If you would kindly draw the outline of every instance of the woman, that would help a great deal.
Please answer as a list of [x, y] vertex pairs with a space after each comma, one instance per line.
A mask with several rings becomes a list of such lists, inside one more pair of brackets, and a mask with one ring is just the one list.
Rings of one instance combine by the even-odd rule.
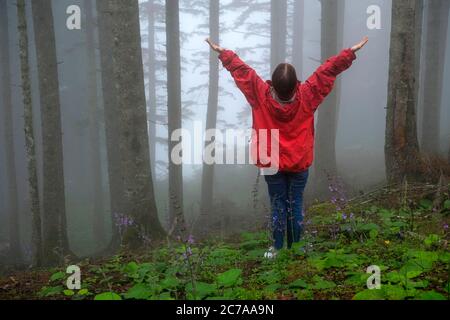
[[275, 257], [276, 251], [283, 248], [285, 235], [287, 229], [287, 244], [290, 249], [292, 244], [300, 241], [303, 222], [303, 194], [308, 179], [309, 169], [313, 163], [314, 149], [314, 115], [319, 106], [332, 90], [337, 76], [351, 66], [356, 57], [355, 53], [367, 44], [369, 38], [365, 37], [360, 43], [351, 48], [343, 50], [340, 54], [327, 60], [304, 84], [298, 81], [295, 68], [291, 65], [286, 63], [279, 64], [273, 73], [271, 81], [263, 81], [252, 68], [243, 62], [234, 51], [224, 49], [207, 39], [208, 44], [218, 53], [224, 67], [230, 72], [238, 87], [242, 91], [252, 108], [253, 127], [257, 133], [260, 129], [273, 130], [279, 130], [279, 172], [271, 176], [265, 176], [271, 201], [272, 211], [272, 222], [274, 245], [265, 256], [270, 258]]

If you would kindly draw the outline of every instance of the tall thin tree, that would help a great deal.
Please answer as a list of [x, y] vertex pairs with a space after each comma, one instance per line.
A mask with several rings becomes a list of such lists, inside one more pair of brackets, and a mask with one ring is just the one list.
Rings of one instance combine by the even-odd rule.
[[424, 88], [423, 115], [421, 145], [422, 151], [431, 155], [438, 155], [440, 151], [440, 117], [444, 82], [445, 60], [445, 55], [448, 38], [448, 18], [450, 6], [450, 1], [446, 0], [436, 0], [432, 1], [428, 1], [428, 8], [426, 18], [427, 27], [424, 60]]
[[[219, 86], [219, 60], [217, 59], [217, 55], [214, 51], [210, 51], [209, 62], [209, 85], [208, 102], [206, 122], [206, 130], [212, 130], [216, 129], [217, 125]], [[214, 164], [210, 164], [204, 163], [202, 172], [201, 215], [206, 218], [206, 220], [200, 219], [201, 229], [206, 230], [209, 220], [213, 211], [214, 173]], [[220, 27], [220, 4], [219, 0], [211, 0], [209, 3], [209, 35], [211, 40], [215, 43], [220, 43], [219, 39]], [[208, 141], [205, 146], [207, 145], [214, 144], [214, 142]]]
[[20, 237], [17, 183], [14, 142], [13, 117], [13, 108], [11, 94], [10, 52], [8, 18], [8, 11], [7, 0], [0, 0], [0, 67], [2, 79], [1, 95], [3, 99], [4, 110], [3, 111], [3, 122], [5, 141], [5, 150], [6, 154], [5, 159], [5, 164], [6, 168], [9, 204], [9, 246], [11, 263], [16, 264], [22, 262], [22, 258], [20, 241]]
[[147, 29], [148, 57], [148, 64], [147, 68], [148, 76], [148, 110], [149, 132], [150, 154], [151, 158], [152, 172], [155, 173], [156, 167], [156, 135], [157, 105], [156, 82], [156, 57], [155, 53], [156, 49], [155, 42], [156, 38], [155, 21], [156, 14], [155, 13], [155, 0], [148, 0], [146, 5], [147, 21], [148, 25]]
[[[341, 81], [337, 79], [334, 90], [327, 98], [318, 112], [317, 129], [316, 158], [314, 167], [315, 179], [315, 191], [320, 195], [324, 194], [328, 188], [328, 178], [337, 176], [338, 172], [337, 168], [336, 151], [335, 145], [336, 139], [340, 97]], [[344, 23], [345, 0], [321, 0], [322, 7], [321, 52], [323, 62], [330, 57], [335, 55], [342, 49], [343, 43]]]
[[395, 0], [392, 5], [392, 19], [388, 95], [386, 127], [385, 157], [388, 182], [392, 183], [399, 182], [406, 178], [418, 178], [418, 173], [416, 169], [420, 161], [417, 133], [416, 114], [416, 89], [415, 85], [416, 71], [416, 28], [410, 29], [416, 24], [418, 11], [418, 2], [414, 0]]
[[64, 256], [71, 255], [67, 233], [67, 224], [65, 206], [65, 193], [63, 159], [62, 131], [57, 60], [53, 16], [51, 0], [36, 0], [31, 3], [35, 37], [37, 60], [40, 98], [43, 145], [43, 223], [43, 254], [44, 264], [51, 265], [62, 263]]
[[17, 5], [19, 40], [22, 86], [24, 110], [24, 120], [25, 140], [28, 170], [28, 180], [30, 201], [31, 205], [32, 221], [32, 265], [38, 267], [42, 265], [42, 236], [40, 204], [37, 169], [33, 113], [31, 84], [29, 60], [28, 37], [27, 29], [26, 8], [25, 0], [18, 0]]
[[112, 50], [113, 74], [116, 92], [116, 100], [119, 119], [118, 132], [119, 130], [118, 143], [120, 150], [122, 164], [124, 189], [124, 210], [123, 214], [132, 220], [132, 225], [127, 227], [124, 239], [124, 245], [133, 248], [138, 248], [148, 239], [161, 239], [165, 234], [158, 218], [150, 162], [148, 134], [145, 89], [143, 69], [138, 0], [129, 1], [111, 0], [110, 10], [112, 17], [113, 46]]
[[293, 56], [292, 60], [297, 72], [297, 76], [301, 79], [303, 71], [303, 66], [304, 48], [303, 43], [304, 33], [304, 29], [305, 5], [304, 0], [294, 0], [293, 25]]
[[123, 172], [121, 164], [121, 155], [117, 142], [119, 138], [117, 127], [119, 126], [117, 100], [115, 90], [115, 82], [113, 74], [113, 62], [111, 53], [113, 49], [112, 20], [112, 13], [110, 8], [111, 2], [108, 0], [96, 0], [97, 10], [100, 56], [102, 91], [104, 110], [105, 127], [107, 158], [107, 166], [109, 185], [111, 218], [112, 224], [112, 235], [110, 244], [108, 251], [113, 252], [119, 248], [121, 241], [119, 232], [118, 217], [124, 213], [124, 197]]
[[94, 14], [91, 0], [85, 0], [84, 4], [86, 16], [86, 50], [88, 65], [87, 63], [88, 70], [87, 74], [88, 92], [89, 116], [90, 144], [90, 153], [92, 169], [92, 192], [91, 192], [93, 207], [93, 215], [92, 217], [94, 238], [97, 244], [102, 244], [105, 240], [104, 211], [104, 203], [102, 183], [102, 173], [100, 139], [100, 131], [99, 126], [100, 118], [97, 95], [98, 94], [97, 77], [96, 49], [95, 42], [95, 33], [96, 25], [94, 21]]
[[416, 79], [415, 84], [416, 106], [416, 112], [418, 112], [420, 107], [421, 97], [421, 89], [422, 83], [421, 85], [422, 75], [421, 69], [422, 49], [422, 39], [423, 29], [424, 7], [424, 0], [416, 0], [417, 4], [417, 11], [415, 25], [416, 34], [415, 32], [416, 43], [415, 46], [416, 50], [415, 59], [415, 73]]
[[271, 72], [273, 72], [278, 64], [285, 62], [287, 54], [286, 52], [287, 46], [287, 0], [271, 0]]
[[178, 142], [170, 139], [173, 132], [182, 128], [181, 89], [181, 69], [180, 36], [179, 0], [166, 0], [166, 32], [167, 54], [167, 80], [168, 102], [168, 112], [169, 156], [169, 216], [170, 226], [175, 233], [180, 233], [185, 227], [185, 223], [183, 211], [183, 175], [182, 164], [175, 163], [172, 158], [172, 152], [177, 146]]

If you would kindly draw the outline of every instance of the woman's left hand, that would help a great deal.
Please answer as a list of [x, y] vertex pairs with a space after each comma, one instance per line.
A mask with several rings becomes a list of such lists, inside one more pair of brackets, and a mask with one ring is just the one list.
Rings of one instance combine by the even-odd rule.
[[214, 43], [209, 39], [211, 38], [207, 38], [206, 41], [210, 46], [212, 50], [213, 50], [220, 54], [221, 53], [226, 49], [224, 49], [218, 45]]
[[367, 36], [365, 37], [364, 37], [362, 41], [358, 44], [354, 46], [351, 48], [354, 53], [355, 53], [361, 49], [368, 43], [369, 39]]

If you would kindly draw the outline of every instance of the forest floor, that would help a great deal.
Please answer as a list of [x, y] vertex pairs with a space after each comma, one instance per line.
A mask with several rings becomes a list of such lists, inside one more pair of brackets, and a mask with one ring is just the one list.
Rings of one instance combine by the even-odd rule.
[[[314, 204], [306, 213], [304, 239], [290, 250], [280, 250], [276, 259], [265, 259], [264, 255], [270, 243], [267, 232], [241, 234], [229, 241], [211, 240], [197, 244], [193, 238], [169, 243], [138, 254], [122, 254], [100, 261], [85, 261], [78, 264], [82, 271], [82, 290], [69, 290], [65, 285], [68, 276], [65, 269], [57, 269], [15, 273], [0, 279], [0, 299], [73, 299], [77, 300], [168, 299], [182, 299], [285, 300], [300, 299], [367, 300], [374, 299], [401, 300], [408, 299], [431, 300], [450, 300], [450, 253], [448, 249], [450, 206], [449, 189], [426, 185], [412, 185], [380, 190], [348, 201], [338, 187], [330, 187], [334, 195], [331, 202]], [[367, 281], [371, 274], [367, 273], [368, 266], [379, 266], [381, 273], [381, 290], [371, 290], [367, 289]]]

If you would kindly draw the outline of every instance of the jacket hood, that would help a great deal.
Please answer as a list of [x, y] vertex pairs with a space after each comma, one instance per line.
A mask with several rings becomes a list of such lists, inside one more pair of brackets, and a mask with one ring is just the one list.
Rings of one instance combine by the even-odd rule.
[[267, 106], [269, 110], [273, 117], [280, 121], [284, 122], [288, 122], [292, 120], [296, 115], [300, 108], [301, 100], [301, 94], [300, 89], [301, 83], [299, 80], [298, 82], [295, 100], [286, 104], [281, 104], [273, 97], [271, 93], [272, 81], [268, 80], [267, 83], [270, 86], [266, 93], [267, 97]]

